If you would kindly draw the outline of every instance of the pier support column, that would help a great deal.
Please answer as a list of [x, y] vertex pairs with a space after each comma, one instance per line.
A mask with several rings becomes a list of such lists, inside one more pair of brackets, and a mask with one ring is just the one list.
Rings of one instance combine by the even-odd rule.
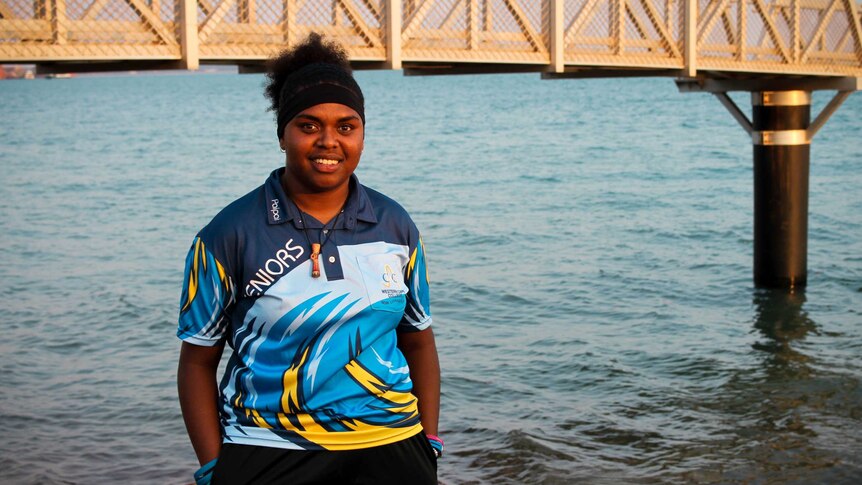
[[[862, 90], [862, 77], [830, 78], [807, 77], [789, 78], [753, 77], [733, 79], [683, 78], [676, 81], [680, 92], [705, 92], [714, 94], [751, 138], [753, 143], [754, 179], [754, 284], [760, 287], [792, 289], [804, 287], [807, 282], [807, 233], [810, 144], [816, 134], [851, 93]], [[836, 90], [836, 93], [811, 122], [811, 93], [815, 90]], [[752, 121], [745, 115], [728, 95], [729, 91], [748, 91], [752, 97]]]
[[799, 90], [785, 91], [762, 91], [752, 93], [752, 128], [754, 172], [754, 282], [756, 286], [775, 288], [803, 288], [807, 281], [807, 235], [810, 143], [807, 132], [810, 122], [810, 92]]
[[184, 69], [191, 70], [198, 70], [200, 65], [199, 52], [199, 36], [197, 16], [197, 2], [194, 0], [182, 0], [177, 4], [178, 12], [178, 17], [180, 24], [180, 34], [182, 58], [180, 64]]

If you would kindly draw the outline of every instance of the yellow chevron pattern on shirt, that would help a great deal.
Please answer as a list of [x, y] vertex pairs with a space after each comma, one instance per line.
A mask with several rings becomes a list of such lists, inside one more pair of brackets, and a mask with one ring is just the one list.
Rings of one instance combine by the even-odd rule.
[[407, 278], [409, 278], [413, 271], [416, 262], [416, 258], [418, 253], [418, 247], [414, 249], [414, 250], [411, 254], [407, 269]]
[[[424, 242], [420, 236], [419, 242], [416, 248], [415, 247], [412, 253], [411, 253], [407, 268], [406, 277], [408, 280], [413, 272], [417, 259], [420, 248], [423, 254], [425, 253]], [[425, 273], [425, 277], [426, 283], [430, 284], [430, 280], [428, 276], [428, 272], [426, 267]]]
[[[320, 425], [315, 418], [315, 414], [303, 411], [297, 396], [301, 383], [299, 377], [300, 371], [307, 362], [312, 348], [308, 347], [302, 351], [300, 358], [283, 374], [283, 392], [281, 402], [282, 411], [277, 414], [278, 423], [283, 429], [292, 430], [307, 440], [329, 450], [344, 450], [361, 448], [362, 443], [369, 443], [369, 446], [377, 446], [398, 441], [421, 431], [421, 424], [402, 428], [372, 424], [356, 419], [342, 419], [337, 422], [350, 431], [331, 431]], [[376, 397], [387, 411], [404, 415], [403, 421], [414, 419], [418, 416], [417, 399], [409, 392], [393, 391], [378, 377], [365, 369], [353, 359], [345, 368], [349, 375], [371, 396]], [[272, 428], [256, 411], [251, 411], [251, 417], [258, 426]]]
[[[388, 411], [394, 413], [411, 413], [406, 419], [414, 416], [418, 413], [418, 409], [415, 397], [409, 392], [392, 391], [379, 377], [369, 372], [363, 367], [353, 360], [345, 368], [350, 376], [360, 384], [370, 395], [374, 395], [380, 400], [390, 405], [384, 408]], [[385, 388], [385, 392], [381, 393]]]
[[[299, 375], [300, 371], [307, 363], [311, 348], [307, 346], [302, 352], [301, 357], [283, 374], [283, 392], [281, 402], [282, 411], [277, 416], [279, 422], [284, 429], [293, 430], [305, 438], [314, 441], [309, 436], [321, 434], [329, 434], [330, 432], [318, 424], [311, 415], [303, 411], [298, 398], [300, 382]], [[288, 417], [288, 413], [295, 417], [298, 424], [293, 423]]]
[[[187, 292], [187, 298], [181, 308], [181, 313], [187, 310], [196, 296], [199, 283], [200, 266], [200, 255], [204, 249], [203, 243], [200, 238], [196, 238], [194, 247], [193, 260], [193, 265], [189, 274]], [[205, 271], [206, 266], [206, 262], [204, 258], [203, 265]]]
[[[208, 259], [206, 249], [202, 240], [199, 237], [195, 239], [194, 247], [192, 268], [189, 274], [187, 290], [187, 297], [181, 307], [181, 312], [185, 312], [191, 305], [198, 294], [201, 275], [206, 275], [207, 271]], [[223, 288], [228, 288], [228, 278], [226, 272], [221, 263], [214, 259], [219, 278]]]

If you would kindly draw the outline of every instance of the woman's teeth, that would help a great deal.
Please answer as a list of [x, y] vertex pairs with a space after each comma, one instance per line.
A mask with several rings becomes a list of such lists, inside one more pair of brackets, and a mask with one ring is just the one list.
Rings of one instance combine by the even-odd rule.
[[314, 159], [313, 162], [316, 163], [324, 165], [335, 165], [339, 163], [337, 160], [327, 159]]

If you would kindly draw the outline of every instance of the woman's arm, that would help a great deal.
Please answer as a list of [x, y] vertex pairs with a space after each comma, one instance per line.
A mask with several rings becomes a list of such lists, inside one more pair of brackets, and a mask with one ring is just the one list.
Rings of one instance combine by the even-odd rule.
[[398, 334], [398, 347], [406, 358], [410, 371], [410, 375], [413, 382], [413, 392], [418, 399], [418, 406], [422, 425], [426, 434], [437, 435], [440, 397], [440, 370], [437, 351], [434, 337], [431, 327], [418, 332], [403, 332]]
[[183, 342], [180, 353], [177, 379], [179, 399], [183, 417], [188, 434], [200, 464], [205, 464], [218, 457], [222, 441], [218, 412], [218, 392], [216, 375], [224, 344], [212, 347], [198, 346]]

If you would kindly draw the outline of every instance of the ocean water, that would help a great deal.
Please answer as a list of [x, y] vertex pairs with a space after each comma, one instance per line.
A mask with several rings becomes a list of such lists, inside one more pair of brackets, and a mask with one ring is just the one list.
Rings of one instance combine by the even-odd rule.
[[[360, 72], [357, 76], [367, 96], [367, 146], [357, 173], [363, 182], [397, 199], [411, 212], [425, 239], [432, 285], [432, 306], [443, 374], [441, 430], [447, 454], [439, 463], [440, 483], [860, 483], [862, 473], [862, 95], [852, 95], [812, 144], [808, 288], [795, 294], [755, 289], [752, 283], [752, 154], [749, 139], [715, 98], [705, 94], [679, 94], [670, 79], [542, 80], [536, 75], [405, 77], [393, 72]], [[175, 380], [179, 341], [174, 337], [184, 255], [194, 235], [221, 207], [258, 185], [283, 162], [258, 75], [175, 75], [0, 82], [0, 305], [4, 318], [0, 326], [0, 483], [188, 483], [197, 465], [176, 404]], [[832, 93], [815, 93], [815, 112]]]

